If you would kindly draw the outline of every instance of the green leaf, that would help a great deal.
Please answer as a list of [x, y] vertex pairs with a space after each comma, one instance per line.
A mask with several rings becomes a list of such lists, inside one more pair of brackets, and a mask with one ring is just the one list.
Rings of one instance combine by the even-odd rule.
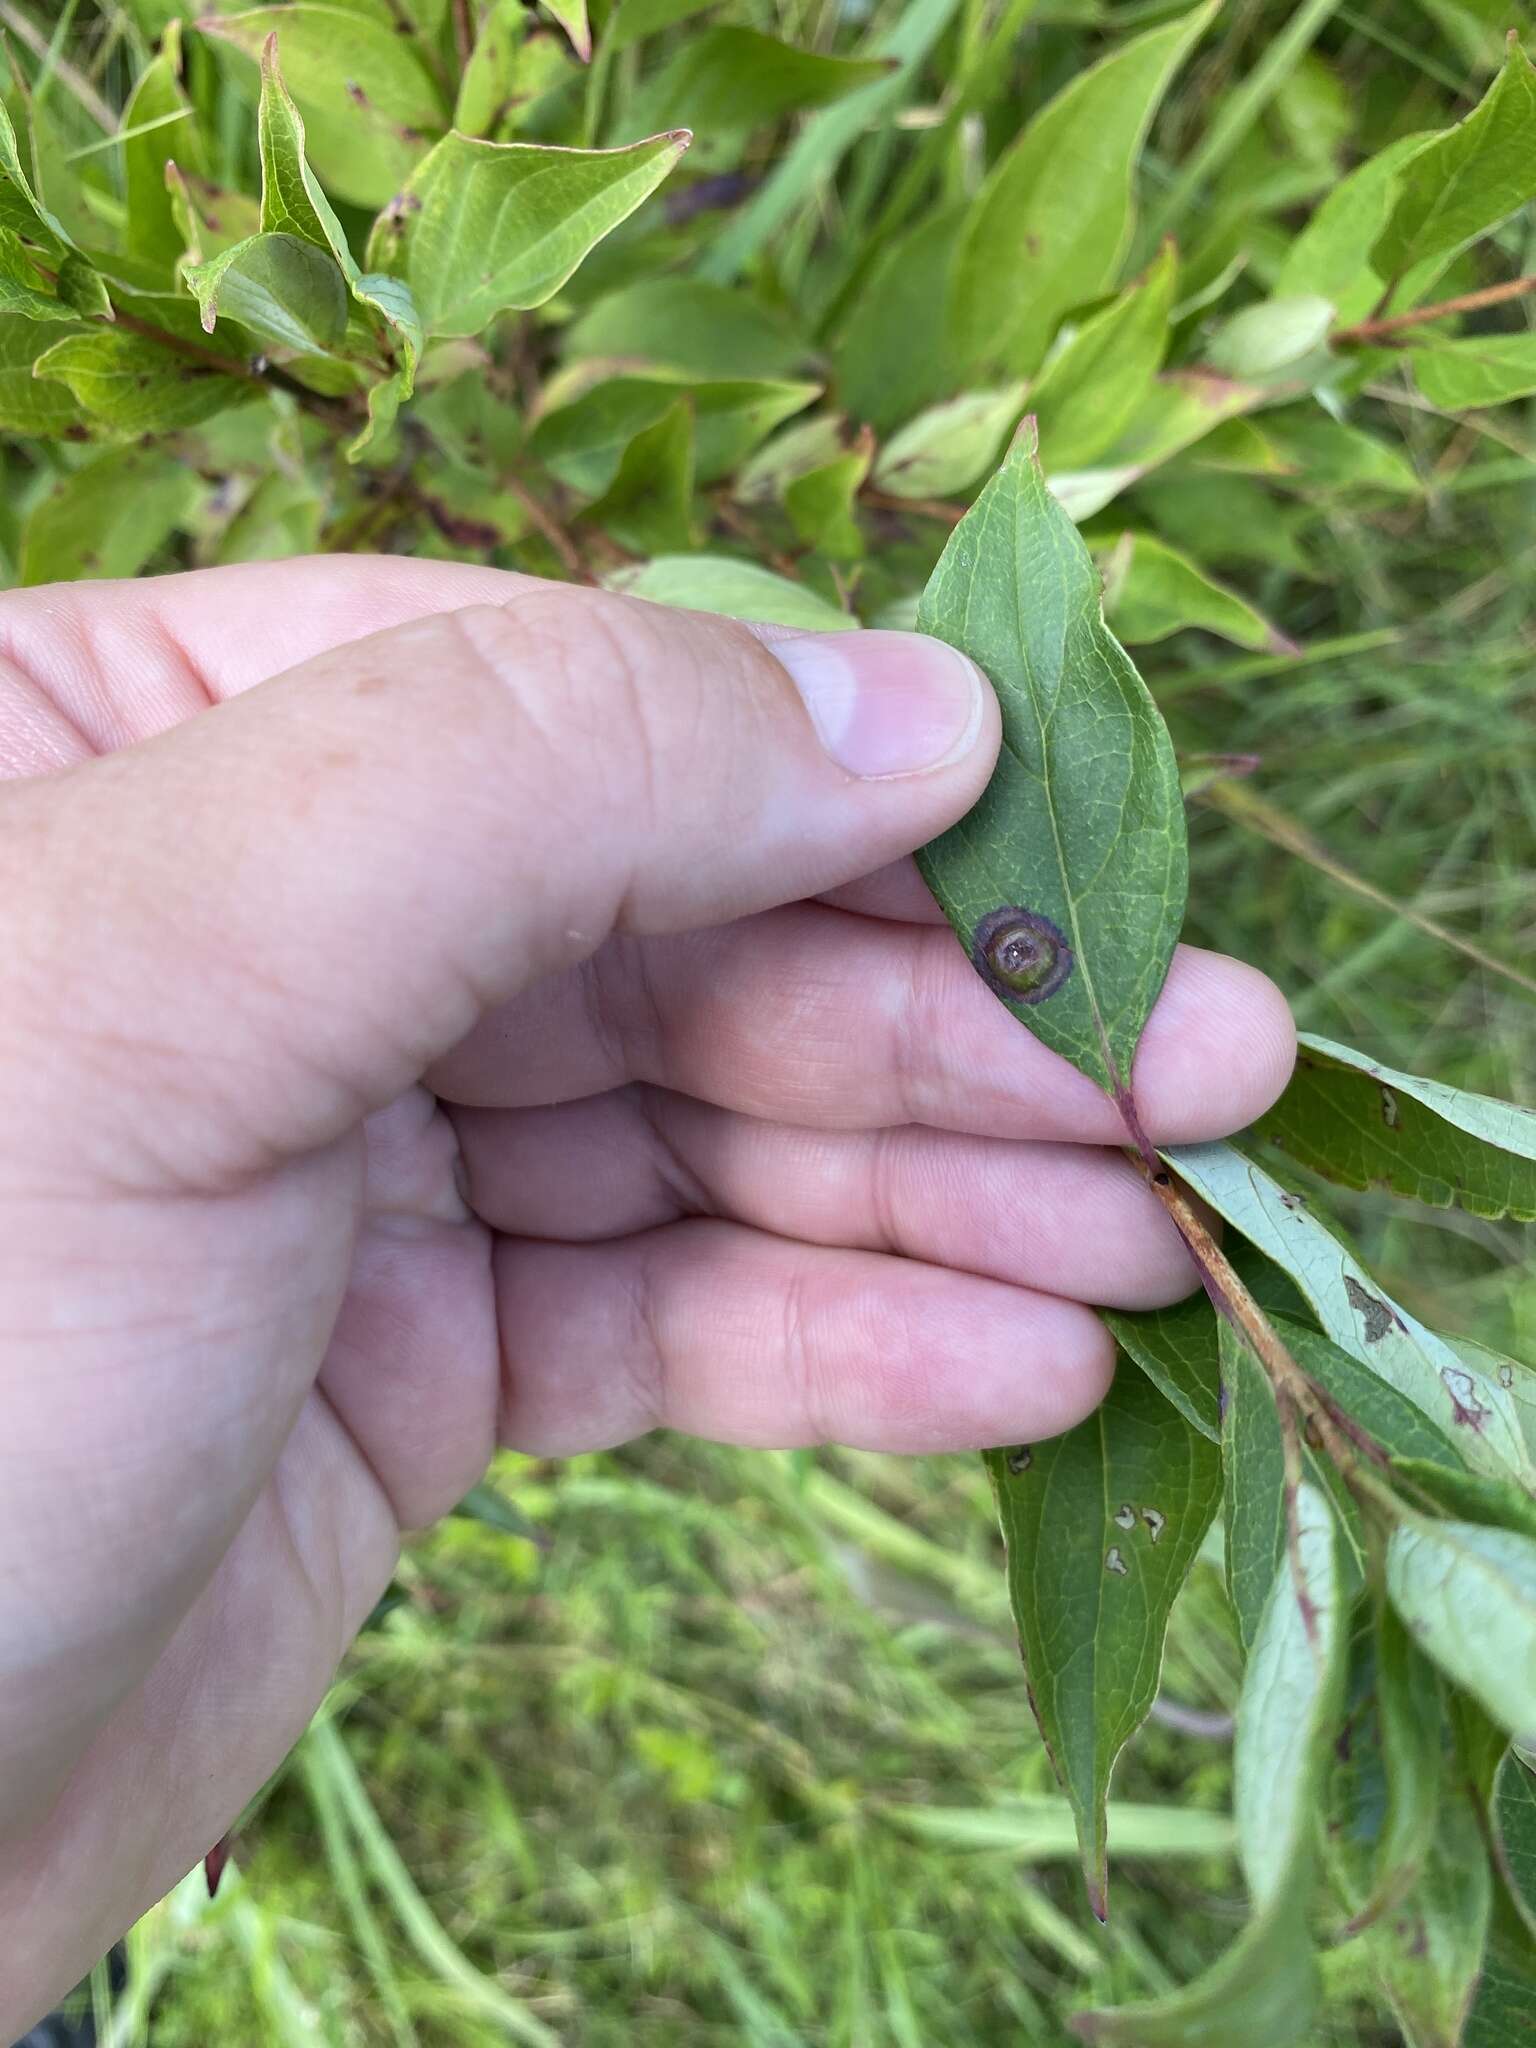
[[685, 133], [659, 135], [621, 149], [588, 151], [521, 143], [500, 144], [450, 133], [431, 151], [375, 225], [368, 252], [369, 266], [404, 278], [428, 335], [443, 337], [476, 336], [502, 311], [540, 306], [557, 291], [596, 244], [630, 215], [673, 168], [690, 140]]
[[946, 343], [947, 308], [961, 211], [947, 207], [879, 253], [853, 304], [835, 347], [838, 398], [853, 421], [870, 424], [881, 434], [896, 428], [954, 386]]
[[832, 461], [844, 447], [844, 423], [840, 416], [823, 412], [799, 422], [773, 437], [744, 463], [731, 482], [731, 495], [743, 504], [778, 503], [791, 483]]
[[972, 812], [917, 856], [924, 876], [972, 957], [988, 961], [989, 984], [1021, 1022], [1128, 1107], [1131, 1061], [1143, 1024], [1160, 989], [1183, 916], [1187, 879], [1187, 848], [1177, 766], [1166, 729], [1136, 670], [1103, 624], [1099, 579], [1083, 542], [1049, 491], [1027, 431], [951, 537], [919, 607], [919, 628], [966, 651], [990, 676], [1002, 706], [1003, 747], [993, 779]]
[[1436, 1668], [1418, 1652], [1399, 1617], [1384, 1599], [1377, 1598], [1352, 1643], [1346, 1716], [1332, 1764], [1323, 1833], [1329, 1864], [1351, 1913], [1350, 1932], [1370, 1926], [1406, 1897], [1425, 1865], [1434, 1838], [1444, 1772], [1444, 1717]]
[[781, 316], [757, 304], [743, 293], [687, 276], [650, 277], [600, 299], [565, 332], [562, 356], [567, 363], [586, 357], [646, 361], [684, 374], [706, 378], [776, 377], [792, 369], [806, 355], [806, 347]]
[[718, 0], [622, 0], [622, 4], [613, 9], [603, 33], [603, 48], [614, 55], [716, 4]]
[[1468, 1522], [1416, 1521], [1393, 1530], [1387, 1551], [1387, 1584], [1390, 1597], [1420, 1647], [1506, 1731], [1521, 1741], [1536, 1739], [1536, 1539]]
[[124, 176], [128, 217], [128, 243], [134, 253], [146, 257], [170, 275], [186, 250], [167, 182], [167, 163], [179, 159], [184, 170], [199, 172], [205, 169], [198, 128], [179, 78], [179, 33], [173, 28], [160, 55], [141, 73], [122, 115]]
[[41, 205], [24, 168], [16, 134], [4, 102], [0, 99], [0, 226], [57, 255], [74, 245], [59, 219]]
[[1281, 1187], [1264, 1169], [1229, 1145], [1219, 1143], [1169, 1149], [1163, 1154], [1182, 1180], [1295, 1281], [1332, 1342], [1402, 1394], [1446, 1434], [1468, 1465], [1497, 1477], [1536, 1477], [1511, 1397], [1494, 1373], [1468, 1361], [1394, 1302], [1297, 1195]]
[[1322, 1332], [1286, 1313], [1269, 1311], [1272, 1326], [1302, 1370], [1390, 1456], [1465, 1479], [1470, 1479], [1456, 1441], [1402, 1392]]
[[1126, 1354], [1191, 1425], [1215, 1444], [1221, 1441], [1221, 1373], [1217, 1317], [1208, 1299], [1199, 1293], [1165, 1309], [1145, 1311], [1101, 1311], [1103, 1319]]
[[1177, 1415], [1140, 1373], [1120, 1373], [1098, 1413], [1069, 1433], [1033, 1447], [986, 1452], [1007, 1550], [1009, 1591], [1035, 1712], [1059, 1777], [1074, 1807], [1090, 1899], [1100, 1919], [1106, 1914], [1107, 1862], [1105, 1802], [1115, 1759], [1149, 1712], [1157, 1690], [1169, 1615], [1220, 1501], [1220, 1460], [1212, 1444]]
[[1226, 322], [1209, 347], [1206, 358], [1214, 369], [1227, 375], [1248, 380], [1287, 379], [1304, 374], [1308, 362], [1326, 348], [1327, 337], [1336, 319], [1332, 302], [1312, 293], [1273, 298], [1243, 310]]
[[1286, 2048], [1309, 2038], [1319, 1998], [1318, 1974], [1306, 1921], [1314, 1874], [1313, 1819], [1325, 1779], [1342, 1694], [1348, 1613], [1332, 1512], [1323, 1494], [1305, 1483], [1297, 1492], [1298, 1552], [1303, 1596], [1290, 1569], [1278, 1573], [1248, 1665], [1238, 1709], [1234, 1755], [1235, 1805], [1241, 1851], [1254, 1914], [1233, 1946], [1195, 1983], [1152, 2002], [1080, 2015], [1072, 2024], [1083, 2040], [1121, 2048]]
[[1372, 266], [1384, 280], [1399, 280], [1412, 266], [1452, 253], [1497, 226], [1536, 193], [1536, 70], [1519, 45], [1511, 42], [1503, 67], [1484, 98], [1466, 119], [1427, 142], [1405, 163], [1397, 202], [1372, 252]]
[[1248, 1342], [1223, 1318], [1218, 1327], [1224, 1403], [1221, 1440], [1223, 1472], [1224, 1566], [1228, 1592], [1244, 1650], [1252, 1652], [1285, 1546], [1285, 1456], [1276, 1400], [1266, 1375]]
[[1444, 1460], [1400, 1455], [1394, 1457], [1392, 1471], [1414, 1506], [1421, 1508], [1427, 1499], [1453, 1519], [1511, 1530], [1536, 1540], [1536, 1498], [1520, 1487], [1451, 1465]]
[[584, 63], [590, 60], [592, 53], [592, 38], [588, 15], [587, 0], [540, 0], [545, 10], [564, 32], [575, 54]]
[[1411, 356], [1415, 383], [1429, 403], [1451, 413], [1506, 403], [1536, 393], [1536, 333], [1526, 333], [1481, 335], [1449, 340], [1435, 339], [1414, 349]]
[[[452, 125], [460, 134], [489, 137], [495, 134], [513, 104], [517, 88], [518, 57], [524, 42], [529, 15], [519, 0], [492, 0], [484, 10], [472, 52], [461, 74]], [[627, 1], [614, 20], [622, 20], [631, 10]]]
[[276, 469], [262, 478], [223, 531], [213, 555], [218, 564], [285, 559], [317, 551], [324, 501], [314, 484], [304, 475], [293, 476]]
[[1459, 2048], [1481, 1970], [1492, 1902], [1492, 1881], [1486, 1845], [1475, 1807], [1463, 1786], [1451, 1786], [1441, 1804], [1422, 1873], [1414, 1887], [1368, 1932], [1365, 1943], [1381, 1985], [1400, 2023], [1407, 2048]]
[[833, 606], [808, 588], [735, 557], [700, 555], [660, 557], [636, 568], [619, 571], [606, 580], [610, 587], [650, 601], [716, 613], [746, 621], [775, 623], [815, 631], [831, 631], [856, 628], [859, 620]]
[[1177, 278], [1177, 253], [1170, 241], [1140, 279], [1083, 323], [1051, 357], [1029, 391], [1030, 406], [1037, 419], [1043, 458], [1049, 472], [1077, 469], [1105, 453], [1130, 426], [1150, 396], [1167, 347], [1169, 322]]
[[348, 294], [344, 277], [331, 254], [289, 232], [260, 233], [204, 264], [189, 266], [184, 273], [186, 284], [199, 305], [204, 330], [211, 333], [220, 316], [233, 319], [268, 346], [302, 353], [328, 353], [342, 341], [347, 325]]
[[530, 435], [530, 451], [571, 487], [595, 496], [607, 488], [631, 439], [670, 409], [684, 388], [691, 394], [695, 418], [698, 482], [707, 484], [730, 472], [773, 428], [820, 396], [816, 384], [769, 380], [684, 381], [665, 377], [610, 377], [562, 403], [558, 386], [546, 390], [547, 410]]
[[1404, 165], [1432, 138], [1423, 132], [1399, 138], [1360, 166], [1332, 190], [1285, 255], [1272, 285], [1276, 298], [1312, 294], [1331, 302], [1337, 309], [1337, 324], [1344, 325], [1365, 317], [1381, 294], [1383, 280], [1370, 267], [1371, 254], [1395, 207]]
[[1133, 177], [1148, 127], [1175, 70], [1216, 13], [1215, 4], [1202, 4], [1176, 20], [1136, 37], [1075, 78], [1033, 120], [993, 168], [971, 211], [959, 250], [950, 322], [955, 353], [965, 363], [1028, 375], [1036, 369], [1062, 316], [1113, 287], [1133, 234]]
[[47, 439], [59, 437], [82, 427], [88, 416], [66, 388], [34, 376], [34, 364], [58, 339], [57, 329], [0, 309], [0, 430]]
[[77, 322], [80, 316], [76, 308], [44, 289], [44, 279], [32, 262], [20, 237], [9, 228], [0, 227], [0, 313], [20, 315], [34, 322]]
[[1493, 1917], [1482, 1974], [1459, 2048], [1522, 2048], [1532, 2035], [1532, 2015], [1536, 2010], [1536, 1941], [1502, 1888], [1496, 1892]]
[[773, 123], [794, 111], [821, 106], [884, 77], [890, 67], [882, 61], [832, 57], [792, 46], [751, 28], [719, 25], [684, 39], [674, 58], [643, 88], [627, 118], [644, 131], [687, 126], [710, 138]]
[[939, 498], [966, 490], [995, 465], [1002, 444], [1019, 419], [1025, 387], [1021, 380], [997, 390], [976, 391], [929, 408], [901, 428], [882, 448], [874, 470], [875, 483], [889, 494], [909, 498]]
[[869, 473], [873, 452], [873, 439], [866, 433], [854, 446], [836, 455], [833, 460], [793, 478], [784, 488], [783, 504], [797, 535], [805, 545], [834, 561], [854, 561], [864, 552], [864, 539], [855, 514], [858, 493]]
[[1356, 427], [1334, 419], [1316, 405], [1304, 404], [1266, 413], [1259, 430], [1281, 468], [1295, 474], [1298, 488], [1319, 496], [1359, 489], [1418, 495], [1423, 489], [1411, 464], [1399, 448]]
[[1536, 1775], [1529, 1763], [1511, 1750], [1500, 1766], [1491, 1803], [1491, 1819], [1498, 1865], [1513, 1904], [1536, 1938]]
[[625, 449], [613, 478], [603, 495], [583, 511], [582, 518], [609, 533], [625, 547], [644, 553], [686, 550], [691, 545], [694, 478], [694, 430], [692, 409], [686, 396], [680, 396], [658, 420], [641, 430]]
[[[1070, 1800], [1050, 1795], [1032, 1795], [975, 1808], [881, 1804], [880, 1814], [910, 1836], [954, 1850], [1010, 1851], [1029, 1863], [1076, 1857], [1078, 1850], [1076, 1823]], [[1236, 1832], [1226, 1816], [1184, 1806], [1164, 1806], [1116, 1801], [1108, 1807], [1108, 1832], [1119, 1854], [1159, 1859], [1170, 1856], [1217, 1857], [1233, 1853]]]
[[261, 395], [259, 386], [137, 335], [117, 329], [100, 329], [62, 339], [36, 360], [35, 375], [60, 380], [94, 419], [124, 435], [150, 434], [191, 426], [228, 407]]
[[1097, 458], [1095, 466], [1079, 471], [1052, 471], [1051, 488], [1074, 521], [1090, 518], [1124, 491], [1225, 423], [1266, 400], [1266, 388], [1197, 370], [1168, 373], [1156, 379], [1147, 397], [1115, 444]]
[[1303, 1033], [1296, 1071], [1282, 1098], [1259, 1123], [1263, 1135], [1312, 1172], [1354, 1189], [1377, 1187], [1438, 1207], [1460, 1206], [1486, 1218], [1536, 1219], [1536, 1111], [1398, 1071], [1336, 1042]]
[[1239, 594], [1206, 575], [1191, 559], [1148, 533], [1126, 533], [1111, 554], [1106, 565], [1106, 617], [1120, 639], [1133, 646], [1156, 643], [1183, 629], [1200, 628], [1248, 649], [1293, 654], [1300, 651]]
[[193, 261], [205, 261], [260, 230], [260, 207], [245, 194], [228, 190], [183, 172], [174, 162], [166, 166], [166, 181], [172, 209], [184, 250]]
[[230, 15], [205, 16], [199, 25], [203, 33], [226, 41], [254, 61], [260, 61], [269, 37], [277, 33], [284, 76], [307, 125], [309, 153], [325, 184], [343, 198], [363, 207], [382, 205], [400, 191], [431, 140], [448, 126], [448, 106], [417, 46], [384, 17], [316, 0], [294, 0], [294, 4], [265, 6]]
[[203, 492], [201, 480], [186, 463], [165, 450], [128, 448], [107, 451], [67, 477], [31, 511], [24, 529], [21, 568], [21, 583], [33, 585], [87, 578], [118, 578], [136, 576], [187, 518]]

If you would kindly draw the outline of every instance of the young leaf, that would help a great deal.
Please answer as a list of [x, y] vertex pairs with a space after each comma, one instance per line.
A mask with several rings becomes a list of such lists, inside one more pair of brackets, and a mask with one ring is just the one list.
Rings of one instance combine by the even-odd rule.
[[1132, 234], [1134, 172], [1149, 124], [1176, 69], [1215, 14], [1213, 0], [1127, 42], [1068, 84], [1034, 119], [993, 168], [971, 211], [959, 250], [951, 318], [954, 351], [960, 362], [1027, 375], [1036, 370], [1063, 315], [1113, 287]]
[[1496, 1778], [1491, 1805], [1491, 1819], [1498, 1865], [1512, 1901], [1536, 1940], [1536, 1772], [1527, 1761], [1512, 1751], [1505, 1756]]
[[687, 396], [680, 396], [655, 423], [641, 430], [625, 449], [615, 474], [602, 496], [586, 508], [581, 518], [611, 534], [622, 546], [647, 554], [686, 550], [691, 545], [694, 480], [694, 429], [692, 412]]
[[1381, 294], [1383, 282], [1370, 267], [1370, 256], [1395, 206], [1403, 167], [1432, 136], [1417, 132], [1397, 139], [1357, 168], [1330, 192], [1283, 258], [1272, 287], [1276, 297], [1287, 298], [1310, 293], [1334, 304], [1337, 324], [1344, 325], [1365, 317]]
[[1301, 1164], [1325, 1178], [1355, 1188], [1380, 1187], [1437, 1207], [1460, 1206], [1484, 1217], [1536, 1218], [1536, 1111], [1395, 1070], [1334, 1041], [1303, 1034], [1295, 1073], [1282, 1098], [1261, 1121], [1262, 1134]]
[[192, 108], [181, 88], [179, 73], [179, 30], [171, 28], [158, 58], [140, 75], [122, 115], [125, 193], [128, 213], [128, 242], [134, 253], [155, 262], [169, 277], [186, 250], [167, 182], [166, 166], [173, 159], [180, 159], [184, 169], [200, 173], [204, 168], [200, 139]]
[[1415, 381], [1428, 402], [1450, 413], [1497, 405], [1536, 394], [1536, 334], [1524, 332], [1516, 334], [1490, 334], [1447, 340], [1436, 338], [1414, 349], [1411, 359]]
[[1149, 1713], [1158, 1684], [1169, 1613], [1220, 1501], [1220, 1461], [1212, 1444], [1183, 1421], [1139, 1373], [1120, 1373], [1100, 1411], [1071, 1432], [1037, 1446], [986, 1452], [1007, 1549], [1010, 1596], [1035, 1712], [1059, 1777], [1073, 1804], [1090, 1898], [1100, 1918], [1106, 1916], [1106, 1795], [1115, 1758]]
[[1106, 616], [1119, 637], [1131, 646], [1156, 643], [1183, 629], [1200, 628], [1245, 648], [1274, 653], [1296, 653], [1300, 651], [1240, 595], [1207, 575], [1188, 557], [1148, 533], [1126, 533], [1108, 559], [1106, 579]]
[[321, 0], [293, 0], [293, 4], [260, 6], [244, 12], [205, 16], [198, 26], [259, 62], [269, 39], [276, 32], [286, 79], [307, 124], [310, 154], [328, 188], [360, 206], [381, 206], [400, 190], [432, 138], [447, 128], [449, 108], [414, 38], [402, 36], [388, 19], [344, 4], [321, 4]]
[[609, 587], [655, 602], [722, 614], [745, 621], [774, 623], [820, 632], [855, 628], [859, 620], [837, 609], [808, 588], [735, 557], [704, 555], [662, 556], [636, 568], [620, 570], [607, 579]]
[[1319, 1995], [1318, 1974], [1306, 1923], [1314, 1871], [1313, 1828], [1341, 1703], [1348, 1616], [1332, 1510], [1322, 1493], [1304, 1483], [1297, 1494], [1297, 1567], [1278, 1572], [1244, 1678], [1234, 1754], [1235, 1806], [1241, 1852], [1254, 1914], [1234, 1945], [1196, 1982], [1157, 2001], [1080, 2015], [1072, 2024], [1083, 2040], [1122, 2048], [1287, 2048], [1308, 2038]]
[[142, 570], [173, 532], [185, 521], [202, 493], [201, 480], [185, 462], [162, 450], [130, 448], [108, 451], [71, 473], [31, 511], [23, 532], [21, 583], [35, 585], [86, 577], [130, 577]]
[[1223, 1394], [1222, 1435], [1224, 1558], [1227, 1587], [1243, 1648], [1252, 1652], [1285, 1546], [1285, 1456], [1275, 1396], [1259, 1361], [1244, 1338], [1223, 1318], [1218, 1321]]
[[1390, 1597], [1420, 1647], [1512, 1736], [1527, 1743], [1536, 1738], [1536, 1539], [1468, 1522], [1417, 1521], [1394, 1529], [1387, 1548], [1387, 1584]]
[[669, 64], [643, 89], [629, 117], [642, 130], [688, 126], [711, 138], [771, 123], [794, 111], [820, 106], [884, 77], [890, 67], [882, 61], [833, 57], [789, 45], [750, 27], [718, 26], [686, 38]]
[[1004, 744], [994, 776], [978, 804], [957, 826], [918, 853], [920, 869], [983, 976], [1018, 1019], [1128, 1108], [1131, 1056], [1162, 983], [1184, 913], [1188, 851], [1177, 765], [1162, 719], [1130, 661], [1104, 626], [1098, 578], [1086, 548], [1048, 489], [1027, 430], [951, 537], [919, 606], [919, 628], [963, 649], [987, 672], [1000, 696]]
[[368, 267], [398, 275], [407, 283], [427, 334], [438, 337], [476, 336], [502, 311], [539, 306], [556, 292], [596, 244], [630, 215], [673, 168], [691, 139], [680, 131], [612, 150], [586, 151], [519, 143], [503, 144], [449, 134], [426, 156], [376, 223], [368, 248]]
[[1466, 1463], [1478, 1470], [1525, 1480], [1536, 1475], [1511, 1397], [1495, 1375], [1466, 1360], [1389, 1298], [1304, 1202], [1232, 1146], [1218, 1143], [1168, 1149], [1163, 1156], [1188, 1185], [1295, 1281], [1332, 1341], [1404, 1395], [1452, 1440]]
[[237, 321], [267, 346], [303, 353], [330, 353], [342, 339], [347, 325], [348, 296], [342, 273], [329, 253], [290, 233], [260, 233], [204, 264], [190, 266], [183, 275], [200, 308], [204, 330], [211, 333], [220, 315]]
[[1029, 389], [1030, 408], [1037, 418], [1043, 460], [1049, 471], [1077, 470], [1102, 455], [1129, 428], [1150, 394], [1165, 353], [1178, 268], [1175, 247], [1168, 241], [1147, 271], [1118, 297], [1089, 317], [1051, 357]]
[[261, 395], [259, 386], [129, 332], [116, 329], [99, 329], [63, 339], [37, 358], [35, 375], [61, 381], [94, 419], [124, 435], [151, 434], [194, 425], [230, 407]]
[[995, 390], [976, 391], [929, 408], [901, 428], [883, 447], [874, 468], [875, 485], [892, 495], [907, 498], [939, 498], [966, 490], [996, 463], [1000, 447], [1018, 419], [1023, 403], [1025, 385], [1020, 381]]
[[1305, 374], [1305, 366], [1323, 349], [1336, 317], [1333, 303], [1313, 293], [1273, 298], [1243, 310], [1225, 323], [1208, 350], [1207, 361], [1219, 372], [1241, 379], [1286, 381]]
[[1221, 1441], [1221, 1371], [1216, 1313], [1202, 1293], [1161, 1310], [1102, 1312], [1103, 1318], [1124, 1352], [1195, 1429], [1215, 1444]]
[[1372, 252], [1372, 268], [1389, 283], [1401, 279], [1411, 266], [1449, 255], [1498, 225], [1536, 193], [1536, 70], [1518, 44], [1511, 42], [1503, 67], [1485, 97], [1465, 120], [1424, 144], [1405, 162], [1397, 202]]

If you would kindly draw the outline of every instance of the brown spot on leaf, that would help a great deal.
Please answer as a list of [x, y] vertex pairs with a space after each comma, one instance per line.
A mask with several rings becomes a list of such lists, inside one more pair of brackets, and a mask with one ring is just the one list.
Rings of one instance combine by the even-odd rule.
[[1032, 1448], [1027, 1446], [1019, 1446], [1008, 1452], [1005, 1463], [1011, 1476], [1019, 1476], [1028, 1471], [1032, 1463]]
[[1401, 1119], [1396, 1097], [1392, 1090], [1384, 1084], [1380, 1085], [1382, 1121], [1389, 1130], [1399, 1129]]
[[1143, 1522], [1154, 1545], [1158, 1542], [1166, 1526], [1166, 1516], [1154, 1507], [1143, 1507], [1141, 1513]]
[[983, 917], [974, 929], [972, 962], [993, 992], [1005, 1000], [1033, 1006], [1044, 1001], [1061, 987], [1073, 971], [1073, 951], [1060, 929], [1048, 917], [1020, 906], [1002, 906]]
[[1396, 1310], [1385, 1299], [1373, 1295], [1351, 1276], [1346, 1276], [1344, 1283], [1346, 1295], [1351, 1305], [1361, 1317], [1365, 1340], [1369, 1344], [1379, 1342], [1392, 1329], [1405, 1327]]
[[1478, 1397], [1476, 1382], [1470, 1373], [1460, 1368], [1444, 1367], [1441, 1371], [1441, 1378], [1451, 1398], [1453, 1423], [1459, 1427], [1466, 1427], [1481, 1435], [1492, 1412]]

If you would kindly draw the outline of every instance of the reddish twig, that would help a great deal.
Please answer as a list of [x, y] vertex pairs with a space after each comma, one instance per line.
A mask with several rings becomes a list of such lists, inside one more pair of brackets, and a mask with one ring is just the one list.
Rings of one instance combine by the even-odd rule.
[[1390, 341], [1400, 332], [1441, 319], [1512, 301], [1536, 291], [1536, 275], [1528, 275], [1399, 314], [1367, 320], [1333, 332], [1329, 339], [1334, 346], [1358, 346]]

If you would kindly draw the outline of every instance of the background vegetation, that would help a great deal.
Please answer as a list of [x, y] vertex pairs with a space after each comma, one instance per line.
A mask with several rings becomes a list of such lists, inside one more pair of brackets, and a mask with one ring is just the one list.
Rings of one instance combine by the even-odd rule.
[[[1026, 1712], [985, 1480], [973, 1461], [736, 1453], [658, 1439], [559, 1465], [505, 1458], [470, 1511], [414, 1546], [321, 1721], [237, 1840], [237, 1874], [211, 1903], [200, 1872], [133, 1934], [127, 1991], [92, 1987], [103, 2037], [115, 2043], [733, 2043], [861, 2048], [1065, 2041], [1067, 2014], [1183, 1982], [1227, 1945], [1244, 1912], [1229, 1831], [1229, 1722], [1241, 1668], [1218, 1563], [1199, 1563], [1175, 1614], [1161, 1707], [1121, 1765], [1115, 1917], [1099, 1931], [1084, 1902], [1070, 1821]], [[386, 18], [436, 64], [467, 27], [485, 50], [481, 133], [616, 144], [686, 121], [699, 137], [673, 178], [541, 310], [430, 351], [416, 406], [350, 464], [364, 381], [294, 356], [255, 403], [124, 439], [65, 381], [48, 441], [17, 395], [18, 327], [0, 325], [0, 569], [13, 581], [362, 546], [453, 553], [586, 578], [634, 577], [641, 559], [698, 551], [767, 565], [819, 606], [901, 618], [998, 440], [963, 475], [916, 494], [883, 454], [892, 432], [951, 390], [925, 382], [924, 271], [1012, 136], [1069, 78], [1183, 5], [879, 0], [875, 7], [621, 0], [615, 11], [342, 0], [340, 14]], [[1536, 1098], [1531, 1026], [1536, 429], [1525, 400], [1472, 410], [1432, 402], [1402, 352], [1378, 348], [1344, 380], [1257, 413], [1268, 445], [1212, 437], [1176, 454], [1086, 518], [1188, 768], [1193, 807], [1193, 937], [1262, 963], [1288, 990], [1304, 1025], [1411, 1070], [1529, 1103]], [[1398, 139], [1465, 116], [1490, 83], [1523, 10], [1482, 0], [1229, 0], [1165, 96], [1140, 162], [1141, 228], [1126, 280], [1178, 240], [1175, 359], [1208, 363], [1236, 316], [1274, 291], [1299, 228], [1353, 167]], [[15, 77], [7, 102], [37, 136], [37, 183], [83, 247], [112, 240], [131, 202], [133, 136], [196, 125], [209, 190], [255, 193], [255, 67], [214, 32], [184, 38], [184, 92], [133, 100], [175, 7], [169, 0], [0, 1]], [[1536, 1357], [1536, 1286], [1524, 1227], [1361, 1193], [1341, 1205], [1374, 1273], [1431, 1325]], [[700, 387], [734, 377], [823, 386], [813, 433], [744, 484], [737, 459], [711, 476]], [[689, 403], [642, 404], [607, 441], [539, 429], [614, 356], [660, 369]], [[727, 24], [828, 56], [898, 55], [905, 68], [840, 80], [762, 61], [701, 70], [702, 37]], [[1399, 2041], [1358, 1943], [1327, 1951], [1324, 2042]], [[1522, 209], [1435, 279], [1439, 299], [1536, 270], [1529, 212]], [[355, 247], [390, 194], [310, 117], [316, 159]], [[1514, 298], [1463, 330], [1524, 334], [1528, 301]], [[996, 390], [1039, 365], [991, 360], [979, 381]], [[1148, 538], [1195, 570], [1147, 576]]]

